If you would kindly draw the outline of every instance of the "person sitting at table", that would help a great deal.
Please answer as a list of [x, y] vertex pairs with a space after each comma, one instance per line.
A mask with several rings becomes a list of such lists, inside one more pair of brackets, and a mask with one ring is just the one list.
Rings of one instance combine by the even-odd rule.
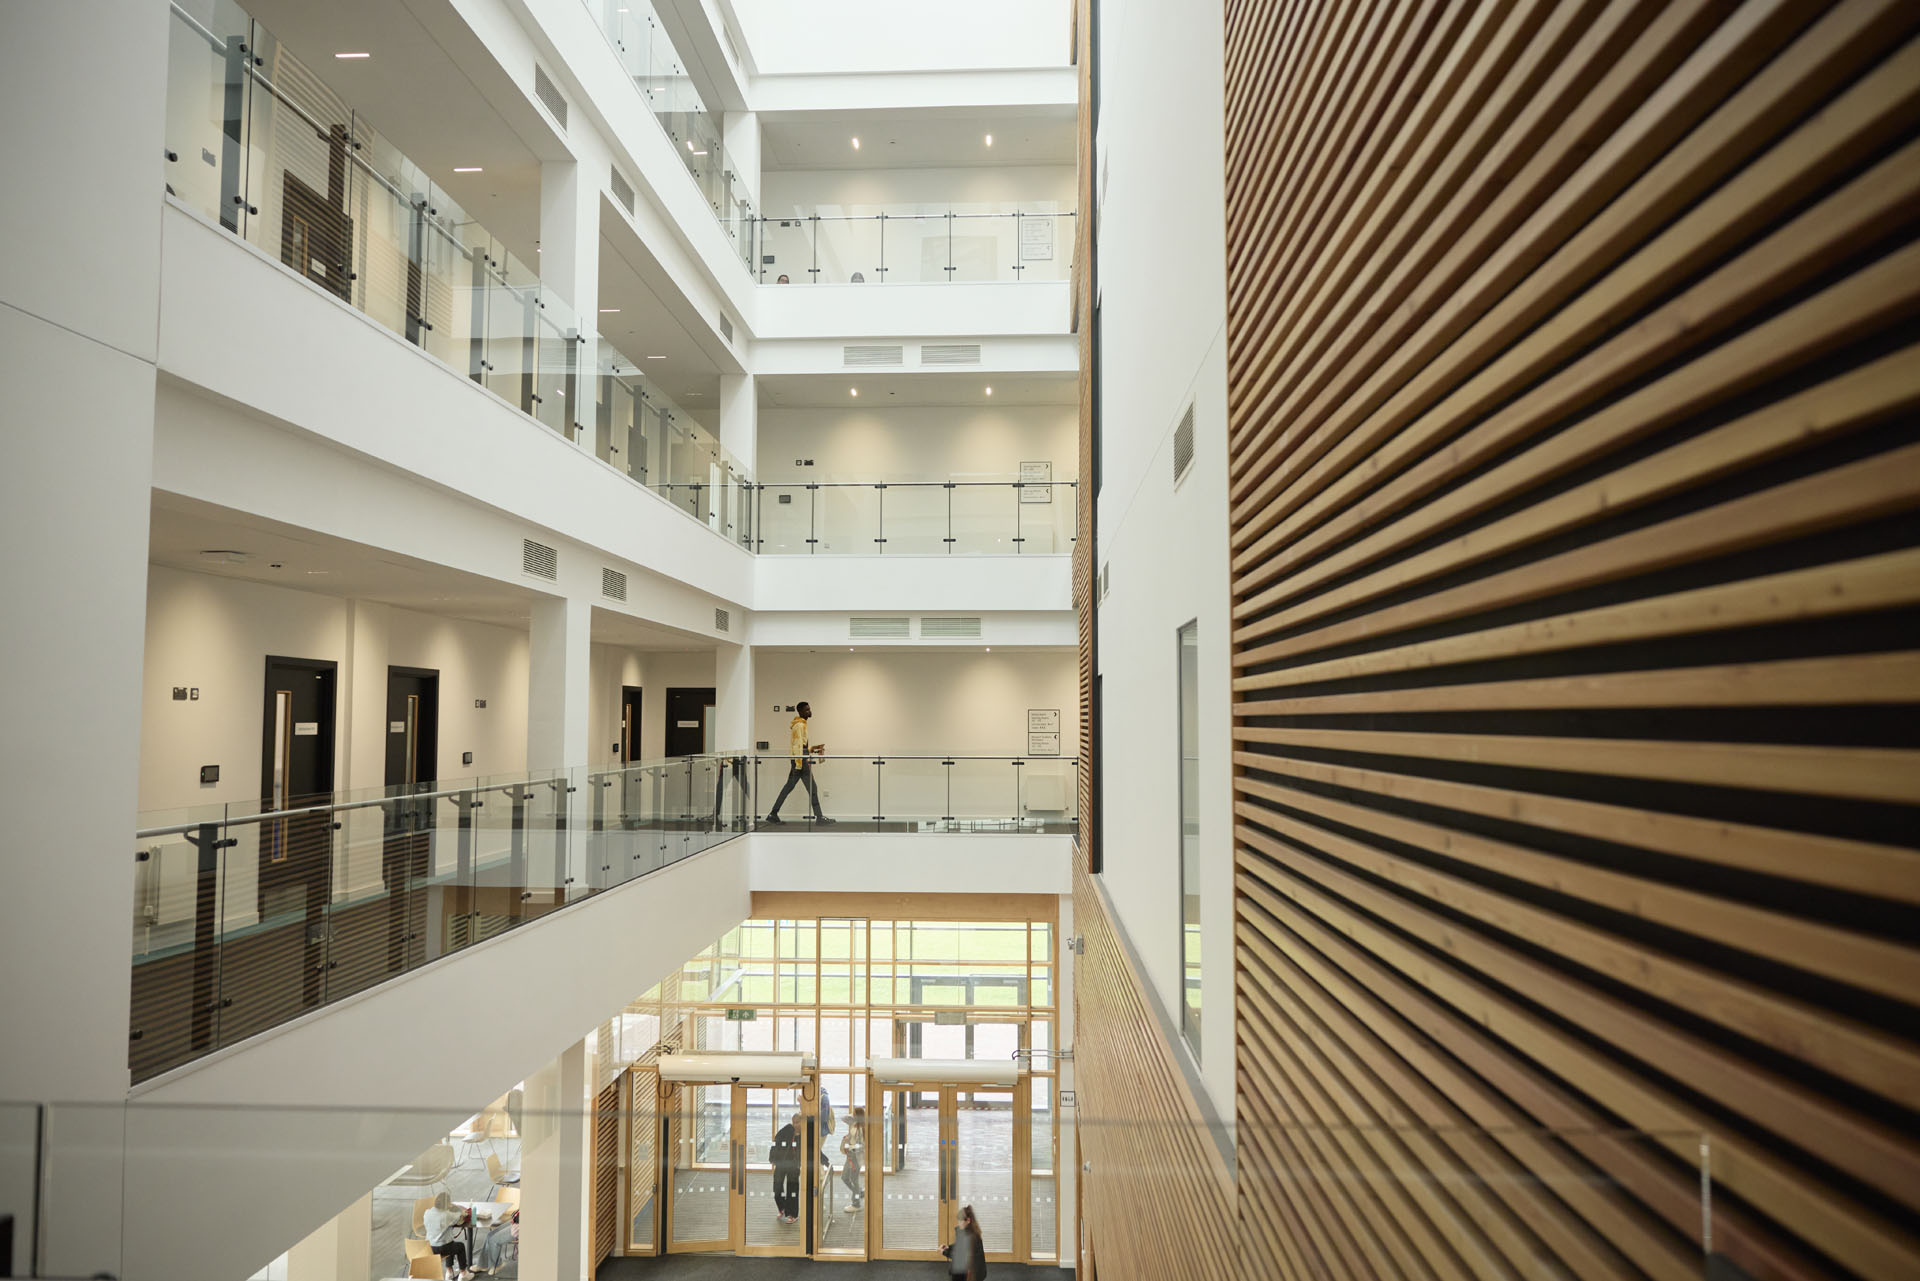
[[475, 1275], [470, 1269], [464, 1230], [470, 1211], [453, 1207], [449, 1194], [443, 1190], [436, 1195], [433, 1205], [423, 1213], [423, 1222], [426, 1239], [433, 1253], [441, 1258], [449, 1281], [469, 1281]]

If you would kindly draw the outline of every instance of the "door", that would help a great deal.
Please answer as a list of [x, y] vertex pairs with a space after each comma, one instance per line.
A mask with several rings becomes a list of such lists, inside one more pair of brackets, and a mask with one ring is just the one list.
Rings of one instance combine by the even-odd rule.
[[[813, 1128], [814, 1106], [801, 1086], [718, 1083], [681, 1086], [681, 1108], [669, 1127], [667, 1253], [731, 1251], [739, 1255], [801, 1257], [808, 1253], [811, 1225], [808, 1212], [814, 1186], [809, 1164], [817, 1161]], [[791, 1143], [782, 1133], [790, 1123], [795, 1128]]]
[[642, 717], [643, 691], [641, 687], [623, 686], [621, 698], [621, 718], [620, 761], [629, 764], [643, 760]]
[[990, 1260], [1025, 1260], [1031, 1145], [1026, 1090], [927, 1083], [879, 1088], [879, 1135], [871, 1151], [872, 1211], [869, 1245], [875, 1258], [940, 1258], [940, 1248], [950, 1242], [962, 1207], [973, 1207]]
[[[257, 909], [260, 928], [247, 942], [246, 950], [260, 953], [245, 970], [236, 965], [229, 973], [249, 975], [241, 987], [221, 993], [234, 1004], [222, 1017], [223, 1041], [283, 1021], [299, 1009], [318, 1005], [324, 998], [332, 840], [332, 814], [325, 811], [264, 820], [254, 828], [258, 843]], [[269, 656], [266, 660], [260, 802], [264, 814], [329, 802], [334, 787], [335, 662]]]
[[390, 666], [388, 670], [385, 730], [385, 784], [389, 802], [384, 808], [383, 879], [386, 890], [386, 974], [398, 973], [423, 962], [425, 954], [426, 912], [424, 883], [430, 869], [435, 801], [405, 798], [433, 791], [437, 776], [438, 672], [430, 669]]
[[700, 754], [714, 750], [707, 734], [711, 710], [715, 702], [715, 688], [669, 688], [666, 692], [666, 712], [665, 755], [670, 757]]

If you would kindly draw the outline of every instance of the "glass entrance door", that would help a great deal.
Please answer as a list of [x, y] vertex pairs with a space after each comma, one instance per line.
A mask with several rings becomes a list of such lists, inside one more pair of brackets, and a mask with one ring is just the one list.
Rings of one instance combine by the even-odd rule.
[[940, 1248], [950, 1242], [962, 1207], [972, 1205], [990, 1259], [1024, 1260], [1026, 1252], [1031, 1145], [1026, 1091], [923, 1084], [877, 1088], [872, 1096], [881, 1101], [867, 1155], [872, 1179], [870, 1249], [879, 1258], [939, 1258]]
[[726, 1251], [747, 1255], [799, 1257], [807, 1254], [808, 1226], [803, 1211], [808, 1199], [807, 1161], [811, 1148], [812, 1109], [800, 1087], [702, 1083], [680, 1088], [681, 1106], [671, 1121], [667, 1253]]

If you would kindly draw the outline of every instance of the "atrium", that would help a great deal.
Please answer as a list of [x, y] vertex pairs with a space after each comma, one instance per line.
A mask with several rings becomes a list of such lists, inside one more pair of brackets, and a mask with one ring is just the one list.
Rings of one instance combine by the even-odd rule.
[[1, 742], [14, 805], [0, 854], [0, 1277], [253, 1281], [1017, 1278], [1206, 1281], [1910, 1281], [1920, 1256], [1920, 4], [1894, 0], [11, 0], [0, 12], [0, 98], [11, 114], [0, 302], [8, 383]]

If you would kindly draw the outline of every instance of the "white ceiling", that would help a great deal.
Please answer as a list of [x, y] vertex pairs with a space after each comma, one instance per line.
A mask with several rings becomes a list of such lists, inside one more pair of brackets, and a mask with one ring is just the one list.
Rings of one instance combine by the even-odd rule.
[[[761, 115], [763, 169], [827, 169], [995, 167], [1075, 164], [1077, 129], [1072, 107], [1056, 113], [1024, 108], [957, 115], [947, 111], [831, 111]], [[858, 136], [862, 146], [853, 149], [851, 138]], [[994, 139], [990, 148], [983, 140], [990, 133]]]
[[[529, 589], [178, 496], [155, 492], [151, 507], [149, 561], [156, 565], [319, 594], [381, 603], [431, 614], [527, 631], [532, 605], [544, 595]], [[697, 635], [655, 625], [608, 610], [594, 608], [593, 641], [651, 650], [712, 649], [712, 641]], [[239, 561], [207, 552], [239, 553]]]
[[[534, 150], [413, 11], [411, 0], [247, 0], [246, 10], [338, 99], [327, 107], [351, 111], [424, 172], [471, 216], [532, 267], [539, 234], [540, 161]], [[366, 59], [336, 59], [335, 52], [371, 53]], [[454, 168], [478, 165], [482, 173], [456, 175]]]
[[[1078, 380], [1075, 374], [925, 372], [878, 374], [863, 369], [828, 375], [765, 375], [757, 380], [758, 402], [763, 407], [793, 408], [960, 407], [1019, 405], [1071, 406], [1077, 404]], [[859, 389], [859, 397], [849, 396], [849, 388]]]
[[610, 239], [602, 238], [600, 250], [600, 314], [596, 318], [598, 331], [672, 398], [704, 425], [713, 430], [718, 407], [719, 368], [676, 315], [643, 280], [636, 267], [625, 259]]

